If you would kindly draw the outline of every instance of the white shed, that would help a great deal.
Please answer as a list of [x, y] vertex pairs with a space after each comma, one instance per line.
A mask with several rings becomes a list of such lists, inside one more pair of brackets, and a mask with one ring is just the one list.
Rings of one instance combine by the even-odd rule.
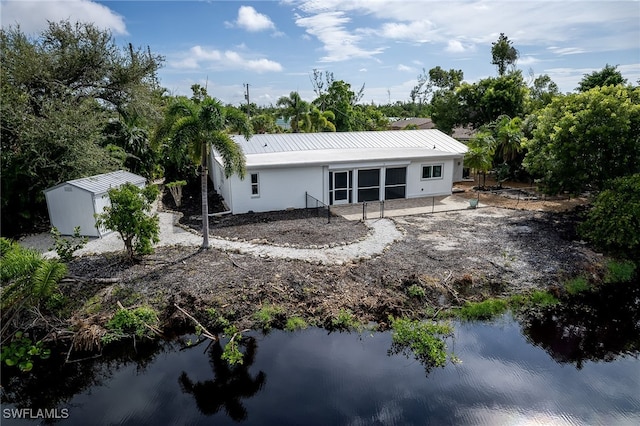
[[110, 203], [108, 192], [109, 188], [117, 188], [128, 182], [142, 188], [147, 183], [144, 177], [125, 171], [121, 170], [113, 172], [68, 181], [44, 190], [51, 225], [57, 228], [62, 235], [73, 235], [75, 226], [80, 226], [81, 234], [87, 236], [100, 237], [113, 231], [104, 228], [100, 229], [96, 226], [95, 214], [100, 214]]
[[240, 136], [232, 136], [246, 155], [247, 179], [241, 180], [235, 175], [227, 179], [224, 175], [224, 168], [219, 153], [212, 152], [210, 174], [216, 190], [222, 195], [228, 207], [234, 214], [296, 208], [305, 208], [306, 193], [328, 205], [349, 204], [392, 199], [437, 196], [451, 194], [453, 182], [462, 180], [463, 159], [468, 147], [438, 130], [423, 130], [378, 131], [362, 132], [261, 134], [253, 135], [248, 141]]

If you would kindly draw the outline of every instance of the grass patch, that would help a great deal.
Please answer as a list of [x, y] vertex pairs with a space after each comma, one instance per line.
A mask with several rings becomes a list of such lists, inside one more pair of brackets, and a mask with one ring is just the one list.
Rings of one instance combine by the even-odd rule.
[[357, 330], [361, 328], [361, 324], [353, 314], [351, 310], [347, 309], [341, 309], [336, 317], [331, 320], [331, 326], [336, 329], [343, 330]]
[[230, 321], [226, 318], [214, 308], [209, 308], [205, 310], [209, 318], [211, 327], [215, 329], [222, 330], [230, 325]]
[[587, 279], [581, 276], [582, 277], [577, 277], [570, 280], [566, 282], [564, 287], [568, 294], [575, 295], [591, 290], [591, 286]]
[[488, 299], [481, 302], [468, 302], [457, 312], [457, 316], [462, 319], [467, 321], [476, 320], [488, 320], [505, 313], [509, 306], [508, 307], [507, 300], [491, 298], [493, 299]]
[[282, 307], [276, 305], [266, 304], [253, 315], [254, 319], [263, 330], [269, 330], [272, 326], [275, 321], [277, 316], [282, 315], [283, 311]]
[[307, 322], [304, 319], [300, 317], [295, 316], [288, 319], [285, 326], [285, 330], [289, 331], [293, 331], [297, 330], [306, 329], [308, 326]]
[[528, 299], [526, 305], [530, 306], [541, 307], [548, 307], [556, 305], [560, 303], [559, 299], [547, 291], [535, 290], [529, 294]]
[[612, 260], [607, 263], [607, 271], [604, 278], [604, 283], [623, 283], [630, 282], [633, 278], [635, 273], [636, 267], [635, 263], [629, 260], [625, 261], [620, 261]]

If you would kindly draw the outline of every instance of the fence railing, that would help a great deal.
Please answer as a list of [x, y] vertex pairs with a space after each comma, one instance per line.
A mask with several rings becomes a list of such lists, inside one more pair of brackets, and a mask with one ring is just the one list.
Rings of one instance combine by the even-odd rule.
[[362, 214], [363, 220], [367, 220], [368, 218], [369, 209], [373, 207], [374, 206], [378, 206], [379, 218], [384, 218], [384, 208], [385, 204], [384, 200], [380, 200], [382, 201], [377, 201], [363, 202], [362, 205]]
[[316, 212], [316, 216], [319, 217], [325, 215], [327, 219], [327, 223], [331, 223], [331, 213], [330, 206], [324, 203], [316, 198], [305, 192], [305, 208], [308, 210], [314, 209]]

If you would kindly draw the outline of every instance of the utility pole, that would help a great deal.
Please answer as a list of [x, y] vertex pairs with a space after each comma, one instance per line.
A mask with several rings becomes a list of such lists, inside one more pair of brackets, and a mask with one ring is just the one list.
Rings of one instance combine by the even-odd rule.
[[249, 87], [249, 83], [244, 83], [243, 85], [245, 88], [245, 95], [244, 95], [247, 102], [247, 115], [249, 119], [250, 117], [250, 106]]

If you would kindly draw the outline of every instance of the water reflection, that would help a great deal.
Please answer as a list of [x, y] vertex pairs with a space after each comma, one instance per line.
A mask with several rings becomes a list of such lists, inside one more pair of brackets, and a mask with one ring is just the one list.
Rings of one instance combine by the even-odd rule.
[[257, 344], [254, 337], [242, 338], [240, 346], [244, 347], [244, 353], [243, 364], [230, 367], [228, 363], [222, 359], [223, 349], [219, 341], [211, 345], [209, 351], [209, 362], [213, 371], [214, 379], [194, 383], [183, 370], [178, 380], [183, 393], [191, 394], [195, 399], [198, 408], [203, 415], [212, 415], [218, 413], [223, 406], [226, 414], [235, 421], [247, 420], [247, 411], [241, 400], [254, 396], [264, 386], [266, 379], [266, 374], [260, 370], [255, 377], [251, 376], [248, 370], [254, 362], [257, 349]]
[[640, 282], [629, 283], [609, 284], [600, 291], [584, 293], [557, 307], [541, 312], [537, 312], [523, 318], [523, 332], [532, 343], [543, 348], [556, 362], [573, 364], [580, 370], [586, 361], [611, 361], [622, 355], [637, 356], [640, 351]]

